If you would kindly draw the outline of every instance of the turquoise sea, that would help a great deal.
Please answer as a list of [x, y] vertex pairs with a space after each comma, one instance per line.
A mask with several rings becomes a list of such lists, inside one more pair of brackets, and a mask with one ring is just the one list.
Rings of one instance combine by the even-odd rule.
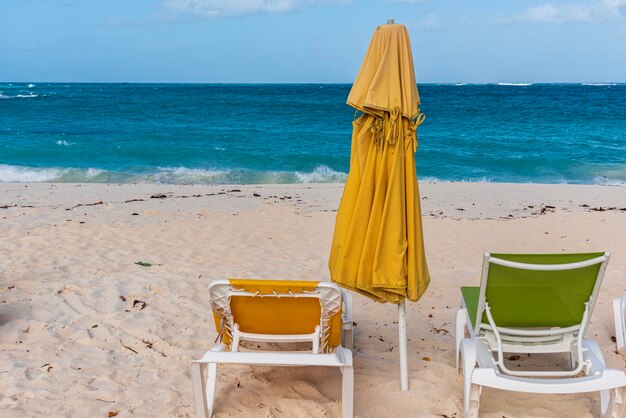
[[[262, 84], [65, 84], [0, 82], [0, 182], [151, 182], [174, 183], [259, 183], [342, 182], [348, 172], [353, 110], [345, 104], [350, 88], [349, 84], [266, 85]], [[418, 174], [421, 180], [561, 183], [626, 185], [626, 84], [518, 84], [418, 84], [426, 121], [419, 127]]]

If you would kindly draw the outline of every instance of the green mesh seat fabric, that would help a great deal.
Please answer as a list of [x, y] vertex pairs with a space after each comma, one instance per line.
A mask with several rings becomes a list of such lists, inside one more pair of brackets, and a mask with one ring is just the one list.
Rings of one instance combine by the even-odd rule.
[[[495, 322], [499, 327], [524, 328], [568, 327], [581, 324], [586, 303], [592, 295], [600, 267], [600, 263], [585, 267], [565, 270], [543, 271], [521, 269], [490, 263], [488, 272], [485, 299], [489, 305]], [[584, 254], [491, 254], [492, 257], [514, 262], [528, 264], [555, 265], [577, 263], [602, 256], [605, 253], [586, 253]], [[480, 287], [462, 287], [461, 292], [473, 326], [475, 327], [479, 301]], [[487, 323], [486, 315], [483, 315], [481, 323]]]
[[480, 287], [476, 286], [470, 287], [461, 287], [462, 296], [473, 328], [475, 328], [476, 324], [476, 319], [479, 299], [480, 293]]

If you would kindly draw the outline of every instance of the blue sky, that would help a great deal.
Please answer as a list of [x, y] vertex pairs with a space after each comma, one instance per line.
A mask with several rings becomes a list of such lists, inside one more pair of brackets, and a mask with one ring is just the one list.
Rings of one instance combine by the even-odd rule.
[[2, 23], [0, 27], [0, 81], [213, 82], [351, 82], [355, 77], [374, 28], [392, 18], [408, 27], [411, 35], [418, 82], [626, 82], [626, 0], [568, 0], [564, 1], [526, 0], [132, 0], [0, 0]]

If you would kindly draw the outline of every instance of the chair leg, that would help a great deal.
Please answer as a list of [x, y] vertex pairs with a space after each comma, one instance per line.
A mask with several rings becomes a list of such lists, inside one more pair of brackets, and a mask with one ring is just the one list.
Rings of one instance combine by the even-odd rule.
[[[198, 418], [210, 418], [212, 414], [216, 384], [217, 370], [217, 363], [211, 363], [193, 362], [191, 366], [191, 374], [194, 398], [196, 409], [196, 414]], [[202, 374], [205, 369], [207, 369], [207, 376], [206, 380], [203, 379]]]
[[608, 390], [602, 390], [604, 391], [600, 391], [600, 397], [601, 415], [602, 417], [606, 417], [607, 415], [609, 404], [611, 400], [610, 391]]
[[482, 388], [478, 385], [472, 384], [470, 391], [470, 402], [467, 415], [465, 415], [469, 418], [478, 418], [479, 414], [480, 401], [479, 399]]
[[206, 384], [206, 395], [208, 410], [208, 418], [212, 417], [212, 412], [215, 396], [216, 385], [217, 375], [217, 363], [208, 363], [208, 370]]
[[344, 329], [343, 332], [343, 339], [342, 346], [347, 349], [352, 350], [353, 348], [353, 330], [351, 327], [348, 329]]
[[473, 371], [476, 365], [476, 350], [474, 341], [467, 339], [463, 339], [460, 344], [460, 349], [462, 353], [463, 377], [464, 401], [464, 415], [466, 418], [471, 416], [475, 409], [477, 414], [478, 409], [480, 392], [480, 387], [471, 383]]
[[199, 418], [210, 418], [210, 411], [208, 411], [208, 407], [205, 395], [206, 387], [205, 383], [202, 377], [203, 372], [206, 367], [206, 363], [193, 362], [191, 365], [191, 373], [192, 385], [196, 410], [196, 416]]
[[613, 312], [614, 316], [615, 332], [617, 351], [619, 351], [624, 348], [625, 344], [625, 335], [624, 312], [624, 304], [625, 297], [613, 299]]
[[465, 329], [467, 325], [467, 313], [466, 309], [462, 308], [457, 311], [455, 321], [455, 362], [457, 373], [457, 375], [460, 371], [460, 363], [459, 359], [460, 353], [460, 345], [461, 341], [465, 336]]
[[609, 391], [602, 391], [607, 393], [606, 395], [601, 392], [602, 405], [601, 416], [607, 418], [622, 418], [625, 410], [626, 403], [624, 390], [623, 386], [619, 388], [614, 388]]
[[353, 418], [354, 388], [354, 374], [352, 365], [341, 367], [342, 377], [342, 418]]

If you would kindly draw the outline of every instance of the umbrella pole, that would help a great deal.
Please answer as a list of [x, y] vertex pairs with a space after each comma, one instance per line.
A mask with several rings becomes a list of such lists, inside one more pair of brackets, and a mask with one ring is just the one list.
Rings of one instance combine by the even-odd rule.
[[398, 305], [398, 316], [399, 338], [400, 369], [400, 375], [401, 391], [408, 391], [409, 386], [408, 381], [407, 339], [406, 330], [406, 317], [405, 300], [403, 300]]

